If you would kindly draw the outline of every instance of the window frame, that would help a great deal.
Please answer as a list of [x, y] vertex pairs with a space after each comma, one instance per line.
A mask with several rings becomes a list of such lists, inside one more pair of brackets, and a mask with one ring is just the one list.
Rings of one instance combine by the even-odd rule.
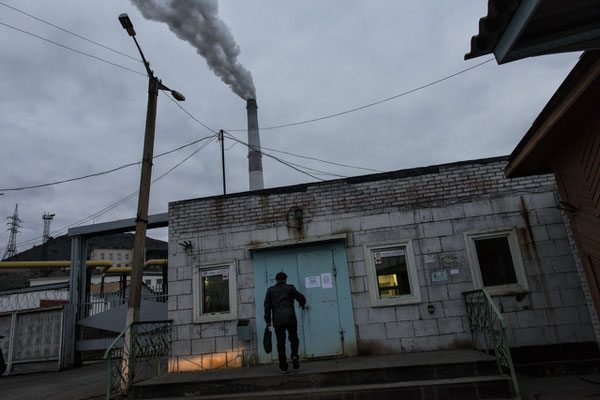
[[[392, 306], [422, 303], [421, 288], [419, 282], [416, 260], [413, 248], [412, 240], [401, 240], [392, 242], [372, 244], [364, 244], [363, 251], [367, 276], [368, 289], [372, 307], [377, 307]], [[374, 265], [372, 255], [374, 251], [383, 251], [395, 249], [402, 246], [405, 250], [405, 257], [410, 288], [411, 288], [411, 294], [381, 298], [379, 295], [379, 289], [376, 271], [376, 266]]]
[[[193, 323], [199, 323], [225, 321], [233, 320], [237, 319], [237, 261], [228, 261], [206, 264], [194, 264], [192, 274], [193, 313]], [[230, 311], [226, 313], [222, 313], [202, 314], [202, 286], [200, 282], [202, 270], [216, 269], [217, 268], [228, 268], [229, 294]]]
[[[469, 264], [471, 270], [473, 283], [475, 289], [481, 289], [485, 288], [490, 295], [507, 295], [528, 292], [529, 288], [523, 257], [516, 227], [503, 227], [484, 230], [464, 232], [464, 236]], [[500, 238], [506, 237], [508, 243], [517, 282], [510, 284], [499, 285], [484, 287], [480, 266], [475, 244], [475, 239], [485, 239]]]

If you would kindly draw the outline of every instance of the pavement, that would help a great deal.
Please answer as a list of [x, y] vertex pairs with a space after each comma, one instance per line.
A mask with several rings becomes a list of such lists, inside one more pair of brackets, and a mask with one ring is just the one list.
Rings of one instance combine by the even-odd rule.
[[25, 400], [34, 399], [57, 400], [75, 400], [104, 399], [106, 391], [106, 364], [102, 361], [101, 362], [87, 363], [80, 367], [61, 371], [46, 372], [18, 375], [0, 376], [0, 400]]
[[[104, 398], [105, 392], [106, 367], [103, 362], [85, 364], [81, 367], [60, 371], [0, 377], [0, 400], [21, 400], [36, 399], [59, 400], [99, 400]], [[578, 375], [531, 378], [521, 377], [519, 381], [523, 400], [574, 400], [587, 399], [600, 400], [600, 373], [586, 375]], [[272, 369], [273, 374], [279, 373], [275, 364], [250, 368], [241, 368], [225, 370], [214, 370], [201, 373], [204, 379], [220, 374], [229, 374], [251, 376], [257, 373], [260, 368], [263, 372]], [[183, 378], [183, 374], [167, 374], [163, 379], [167, 381], [176, 381]], [[368, 363], [378, 361], [373, 357]], [[307, 368], [306, 362], [302, 367]]]
[[600, 400], [600, 373], [587, 375], [579, 375], [559, 376], [536, 378], [525, 378], [519, 379], [519, 383], [521, 391], [521, 396], [523, 400], [572, 400], [589, 399]]

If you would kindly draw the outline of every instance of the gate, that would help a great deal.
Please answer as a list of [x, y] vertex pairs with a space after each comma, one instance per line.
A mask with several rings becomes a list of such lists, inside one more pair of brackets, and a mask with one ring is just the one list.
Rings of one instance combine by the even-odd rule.
[[[100, 359], [114, 340], [125, 328], [127, 308], [128, 308], [129, 286], [124, 290], [101, 293], [89, 293], [87, 302], [78, 304], [78, 310], [76, 350], [82, 359]], [[140, 321], [157, 321], [166, 320], [168, 316], [168, 295], [164, 293], [162, 285], [152, 288], [143, 284], [140, 308]]]

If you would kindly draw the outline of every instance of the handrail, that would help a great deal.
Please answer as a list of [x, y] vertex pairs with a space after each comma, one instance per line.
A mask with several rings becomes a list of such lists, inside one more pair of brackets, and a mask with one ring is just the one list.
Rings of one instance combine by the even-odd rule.
[[[106, 393], [106, 400], [110, 400], [112, 383], [112, 359], [111, 354], [119, 340], [121, 340], [133, 323], [131, 323], [125, 327], [125, 328], [117, 337], [111, 344], [107, 349], [104, 355], [103, 359], [106, 360], [107, 370], [106, 369], [107, 374]], [[131, 360], [131, 351], [129, 354]]]
[[[473, 339], [475, 348], [480, 344], [488, 355], [492, 344], [494, 351], [494, 356], [500, 368], [507, 368], [510, 372], [515, 394], [518, 398], [520, 395], [520, 391], [509, 346], [506, 331], [506, 325], [500, 311], [485, 288], [476, 290], [464, 292], [469, 324], [473, 335]], [[483, 341], [481, 341], [480, 334], [484, 335]]]
[[113, 348], [116, 344], [121, 338], [121, 337], [125, 335], [126, 332], [130, 327], [133, 323], [133, 322], [128, 325], [125, 328], [116, 338], [107, 349], [103, 357], [103, 359], [105, 359], [106, 360]]
[[[128, 359], [122, 359], [121, 363], [117, 366], [118, 378], [120, 381], [122, 393], [128, 391], [134, 378], [132, 374], [139, 375], [132, 370], [140, 368], [135, 364], [143, 361], [144, 365], [153, 360], [157, 360], [170, 354], [170, 325], [173, 320], [157, 320], [155, 321], [138, 321], [130, 323], [113, 341], [104, 353], [103, 359], [106, 360], [107, 366], [106, 400], [110, 399], [112, 386], [113, 358], [113, 351], [120, 349], [117, 347], [120, 340], [125, 341], [127, 332], [135, 326], [143, 327], [145, 325], [150, 325], [151, 329], [136, 328], [137, 334], [129, 334], [129, 343], [123, 342], [123, 349], [127, 348]], [[160, 360], [158, 366], [158, 375], [161, 375]], [[164, 329], [166, 324], [167, 331], [166, 336]]]

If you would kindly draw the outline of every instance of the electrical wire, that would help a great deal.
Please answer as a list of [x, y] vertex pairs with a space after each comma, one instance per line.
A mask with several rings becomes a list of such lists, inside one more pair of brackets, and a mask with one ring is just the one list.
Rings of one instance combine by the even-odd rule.
[[131, 59], [142, 63], [142, 60], [139, 59], [119, 51], [97, 42], [78, 34], [61, 27], [24, 11], [0, 1], [0, 5], [4, 6], [38, 21], [48, 25], [71, 35], [113, 52], [120, 55], [127, 57]]
[[[107, 170], [82, 176], [49, 183], [40, 184], [11, 188], [0, 188], [0, 191], [19, 191], [52, 186], [90, 178], [106, 175], [129, 167], [141, 164], [141, 161], [137, 161], [126, 164]], [[156, 159], [161, 157], [181, 150], [205, 140], [216, 137], [212, 134], [211, 136], [207, 136], [163, 153], [158, 154], [152, 158]]]
[[[472, 70], [490, 62], [496, 58], [491, 58], [472, 66], [464, 69], [452, 74], [404, 92], [392, 96], [378, 101], [354, 108], [324, 116], [302, 121], [283, 124], [273, 126], [261, 127], [261, 131], [278, 129], [296, 126], [320, 121], [356, 112], [368, 108], [411, 94], [418, 91], [435, 85]], [[238, 132], [245, 131], [245, 129], [228, 129], [229, 132]]]
[[[343, 167], [348, 168], [357, 169], [376, 173], [385, 172], [385, 171], [369, 168], [355, 166], [344, 164], [334, 162], [321, 159], [314, 157], [301, 155], [293, 153], [266, 147], [260, 146], [261, 151], [265, 149], [267, 150], [289, 155], [300, 158], [312, 160], [324, 163]], [[233, 137], [235, 136], [230, 133], [226, 131], [229, 135], [229, 136]], [[239, 142], [235, 142], [234, 145], [238, 143]], [[232, 145], [230, 148], [234, 146]]]
[[53, 44], [81, 55], [83, 55], [111, 65], [131, 72], [142, 76], [147, 77], [147, 74], [140, 72], [119, 64], [109, 61], [97, 56], [84, 52], [62, 44], [54, 41], [32, 33], [0, 21], [0, 25], [16, 30], [20, 32], [39, 39]]
[[[125, 203], [136, 196], [140, 192], [137, 190], [129, 194], [123, 198], [96, 212], [65, 227], [52, 231], [51, 235], [56, 236], [67, 232], [70, 228], [81, 225], [102, 215]], [[155, 183], [162, 179], [184, 163], [201, 150], [205, 148], [217, 138], [212, 136], [210, 139], [204, 143], [197, 149], [163, 174], [153, 180], [152, 183]], [[20, 246], [33, 244], [43, 238], [43, 235], [19, 244], [22, 245]]]
[[214, 134], [218, 134], [218, 132], [217, 131], [212, 129], [202, 122], [195, 117], [175, 100], [166, 92], [165, 93], [170, 100], [185, 113], [191, 118], [203, 127]]
[[[312, 178], [318, 180], [323, 181], [325, 180], [321, 178], [303, 170], [302, 168], [312, 170], [311, 168], [306, 168], [282, 159], [273, 155], [266, 153], [259, 148], [255, 148], [255, 147], [241, 140], [230, 134], [226, 131], [224, 131], [230, 139], [234, 140], [259, 153], [267, 157], [275, 160], [299, 172]], [[318, 171], [319, 174], [329, 175], [343, 177], [339, 175], [333, 174], [322, 171]], [[313, 170], [314, 172], [318, 170]]]

